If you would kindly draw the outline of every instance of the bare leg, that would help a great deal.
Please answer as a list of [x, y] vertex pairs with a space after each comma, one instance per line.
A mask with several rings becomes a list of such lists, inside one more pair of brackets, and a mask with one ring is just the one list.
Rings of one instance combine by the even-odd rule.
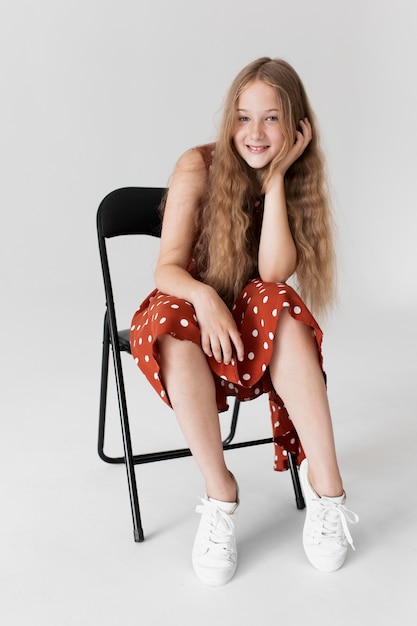
[[310, 327], [293, 319], [288, 311], [283, 311], [280, 316], [273, 355], [270, 364], [270, 372], [273, 385], [283, 400], [299, 436], [309, 464], [309, 479], [318, 495], [331, 497], [341, 495], [343, 491], [343, 486], [337, 463], [332, 425], [327, 393], [317, 354], [317, 345]]
[[193, 342], [178, 340], [168, 334], [158, 339], [161, 357], [161, 373], [173, 408], [188, 445], [200, 469], [205, 481], [207, 496], [226, 502], [236, 502], [236, 483], [226, 466], [223, 451], [213, 376], [201, 348]]

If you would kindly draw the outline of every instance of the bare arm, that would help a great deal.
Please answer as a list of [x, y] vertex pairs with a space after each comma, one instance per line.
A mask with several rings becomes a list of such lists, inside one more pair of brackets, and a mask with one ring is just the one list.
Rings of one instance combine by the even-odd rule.
[[213, 288], [193, 278], [186, 269], [191, 257], [195, 225], [195, 217], [198, 206], [206, 190], [207, 180], [206, 168], [200, 154], [195, 149], [183, 154], [176, 166], [167, 198], [162, 231], [160, 252], [154, 276], [157, 288], [163, 292], [188, 301], [194, 306], [200, 327], [203, 351], [209, 356], [213, 356], [219, 362], [230, 363], [234, 345], [238, 359], [243, 360], [243, 344], [230, 311]]
[[278, 163], [268, 181], [265, 193], [265, 199], [264, 212], [258, 256], [258, 266], [261, 279], [270, 282], [285, 282], [295, 271], [297, 264], [297, 258], [296, 247], [289, 227], [284, 184], [284, 176], [290, 166], [304, 151], [311, 140], [311, 125], [306, 119], [300, 122], [301, 132], [297, 131], [296, 140], [294, 145], [283, 160]]
[[186, 268], [190, 260], [194, 235], [194, 227], [195, 216], [200, 201], [205, 192], [207, 176], [204, 163], [198, 151], [191, 150], [183, 155], [179, 160], [176, 166], [168, 193], [164, 215], [161, 237], [160, 251], [154, 275], [156, 286], [160, 291], [192, 302], [195, 291], [200, 289], [201, 283], [193, 279]]

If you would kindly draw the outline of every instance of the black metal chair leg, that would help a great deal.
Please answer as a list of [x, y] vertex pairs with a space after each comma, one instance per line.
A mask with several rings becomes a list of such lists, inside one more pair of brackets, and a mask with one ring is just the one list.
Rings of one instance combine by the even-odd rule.
[[144, 536], [141, 520], [137, 487], [133, 458], [130, 432], [120, 353], [118, 349], [112, 349], [121, 424], [124, 455], [123, 459], [117, 459], [107, 456], [104, 452], [105, 427], [107, 400], [108, 372], [109, 362], [110, 336], [107, 313], [106, 313], [104, 320], [102, 364], [100, 397], [99, 420], [98, 451], [100, 458], [106, 462], [111, 463], [124, 462], [126, 468], [135, 542], [143, 542]]
[[98, 454], [101, 459], [106, 462], [111, 462], [111, 461], [104, 452], [105, 424], [106, 418], [107, 398], [108, 378], [109, 356], [110, 342], [107, 318], [107, 313], [104, 319], [103, 339], [102, 358], [100, 393], [99, 418], [98, 437]]
[[118, 464], [125, 463], [125, 457], [110, 457], [104, 452], [105, 436], [106, 423], [107, 405], [108, 376], [109, 366], [110, 340], [107, 312], [104, 319], [103, 342], [102, 359], [100, 394], [99, 414], [98, 437], [98, 441], [97, 448], [99, 457], [105, 462], [109, 464]]
[[135, 471], [133, 458], [130, 431], [124, 385], [121, 363], [120, 353], [118, 349], [115, 350], [112, 345], [113, 357], [120, 414], [124, 454], [131, 508], [135, 542], [143, 542], [144, 536], [141, 521]]
[[289, 466], [291, 474], [295, 495], [297, 509], [301, 510], [305, 508], [305, 503], [301, 487], [296, 461], [295, 455], [289, 454], [288, 456]]
[[233, 441], [236, 431], [237, 425], [240, 406], [240, 402], [236, 397], [234, 405], [232, 417], [230, 426], [230, 430], [228, 435], [223, 442], [223, 446], [229, 445]]

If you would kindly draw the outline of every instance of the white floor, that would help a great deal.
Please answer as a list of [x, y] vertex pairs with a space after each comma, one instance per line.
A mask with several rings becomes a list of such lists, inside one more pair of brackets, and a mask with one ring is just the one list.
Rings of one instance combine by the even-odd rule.
[[[272, 448], [265, 446], [227, 453], [230, 465], [240, 484], [242, 501], [239, 524], [239, 568], [231, 584], [217, 589], [203, 587], [194, 577], [190, 562], [190, 550], [198, 518], [193, 511], [203, 486], [191, 458], [137, 467], [145, 540], [143, 544], [134, 544], [124, 467], [106, 466], [95, 453], [100, 357], [100, 323], [102, 296], [99, 286], [76, 307], [67, 290], [51, 299], [38, 293], [36, 306], [18, 307], [12, 332], [4, 332], [5, 366], [2, 397], [0, 555], [0, 624], [7, 626], [44, 626], [136, 624], [153, 625], [191, 623], [201, 626], [216, 624], [273, 624], [286, 623], [351, 626], [367, 624], [412, 626], [417, 623], [415, 603], [416, 531], [415, 447], [416, 443], [416, 333], [412, 323], [415, 312], [406, 310], [399, 325], [397, 314], [386, 312], [382, 319], [350, 317], [348, 332], [341, 332], [338, 319], [330, 325], [326, 343], [326, 364], [340, 462], [351, 508], [360, 515], [361, 523], [352, 529], [357, 552], [351, 551], [344, 569], [332, 575], [318, 573], [307, 562], [300, 542], [304, 513], [296, 510], [289, 473], [272, 472]], [[172, 413], [161, 404], [129, 361], [126, 375], [136, 449], [183, 444]], [[240, 434], [269, 434], [269, 418], [265, 398], [244, 406]], [[112, 402], [108, 451], [120, 451], [117, 409]], [[13, 347], [18, 337], [24, 337], [24, 351]]]

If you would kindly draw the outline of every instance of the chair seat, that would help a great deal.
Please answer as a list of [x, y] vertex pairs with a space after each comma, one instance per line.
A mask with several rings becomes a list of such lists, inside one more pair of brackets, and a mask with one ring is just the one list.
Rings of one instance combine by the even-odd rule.
[[119, 346], [121, 351], [124, 351], [129, 353], [131, 352], [130, 345], [130, 329], [126, 329], [118, 331]]

